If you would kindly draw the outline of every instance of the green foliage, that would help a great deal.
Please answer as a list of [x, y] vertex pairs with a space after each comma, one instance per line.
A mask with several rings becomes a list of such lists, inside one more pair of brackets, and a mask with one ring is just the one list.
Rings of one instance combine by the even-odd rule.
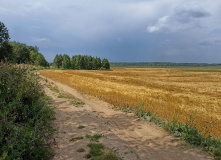
[[101, 63], [101, 59], [96, 57], [95, 62], [95, 69], [100, 69], [102, 64]]
[[30, 61], [36, 66], [42, 66], [46, 67], [49, 66], [48, 62], [46, 61], [44, 56], [42, 54], [35, 50], [36, 51], [32, 50], [30, 52]]
[[7, 160], [16, 159], [50, 159], [50, 152], [49, 148], [50, 138], [53, 131], [49, 124], [53, 118], [53, 110], [48, 104], [45, 99], [45, 95], [38, 82], [38, 77], [32, 73], [28, 72], [28, 68], [23, 67], [20, 65], [13, 65], [6, 63], [1, 62], [0, 65], [0, 145], [0, 157]]
[[102, 156], [101, 160], [121, 160], [121, 158], [120, 158], [115, 154], [117, 153], [111, 150], [109, 151]]
[[0, 48], [0, 61], [2, 59], [3, 61], [6, 57], [7, 59], [8, 60], [13, 60], [13, 48], [10, 44], [10, 43], [6, 41], [7, 42], [4, 42]]
[[36, 66], [41, 66], [45, 67], [49, 66], [48, 62], [46, 61], [44, 56], [40, 53], [39, 54], [38, 49], [35, 45], [35, 47], [31, 46], [26, 46], [28, 45], [17, 42], [10, 42], [11, 47], [12, 45], [13, 50], [12, 54], [10, 56], [10, 60], [11, 60], [15, 63], [19, 64], [23, 63], [31, 63], [35, 65]]
[[4, 60], [6, 58], [10, 60], [11, 60], [11, 57], [13, 53], [12, 47], [9, 43], [8, 40], [9, 42], [9, 36], [7, 28], [5, 26], [1, 21], [0, 24], [0, 61], [1, 59]]
[[38, 53], [38, 54], [35, 61], [34, 60], [34, 64], [38, 66], [38, 65], [46, 67], [50, 66], [49, 65], [47, 61], [46, 61], [44, 56], [40, 53]]
[[81, 106], [85, 104], [85, 103], [81, 101], [78, 101], [72, 100], [70, 104], [71, 104], [77, 107], [83, 107]]
[[70, 61], [70, 57], [69, 56], [65, 54], [64, 56], [63, 54], [62, 67], [62, 68], [66, 69], [70, 69], [71, 65]]
[[92, 160], [98, 159], [98, 157], [102, 156], [104, 152], [103, 149], [104, 149], [104, 145], [99, 143], [98, 144], [96, 143], [92, 143], [88, 144], [88, 147], [90, 147], [90, 151], [89, 155], [86, 156], [90, 158], [92, 157]]
[[55, 66], [57, 68], [61, 68], [62, 66], [63, 57], [60, 53], [60, 55], [56, 55], [55, 59], [54, 57], [53, 66]]
[[104, 58], [102, 61], [102, 67], [100, 68], [107, 70], [111, 69], [110, 68], [110, 64], [108, 60]]
[[24, 63], [22, 64], [30, 62], [30, 51], [27, 45], [17, 42], [10, 42], [10, 43], [13, 47], [13, 58], [14, 62], [19, 64]]
[[1, 48], [3, 43], [9, 40], [10, 36], [9, 38], [8, 30], [5, 26], [4, 23], [0, 22], [0, 48]]
[[37, 46], [33, 47], [34, 46], [28, 46], [25, 44], [24, 44], [17, 42], [9, 42], [9, 34], [7, 29], [3, 23], [1, 21], [0, 23], [0, 60], [5, 60], [5, 58], [6, 58], [12, 62], [20, 64], [22, 63], [24, 63], [22, 64], [31, 62], [35, 64], [36, 65], [44, 66], [44, 67], [48, 66], [48, 62], [45, 60], [44, 56], [40, 53], [38, 53], [38, 49], [39, 50]]
[[80, 129], [82, 129], [86, 127], [81, 125], [77, 128]]
[[95, 134], [92, 136], [87, 134], [86, 137], [87, 138], [91, 139], [90, 140], [90, 141], [94, 141], [98, 142], [98, 138], [99, 139], [103, 136], [99, 134]]
[[90, 157], [93, 160], [120, 160], [122, 159], [117, 156], [115, 151], [105, 149], [104, 145], [100, 143], [91, 143], [87, 145], [89, 146], [87, 147], [90, 147], [90, 153], [85, 155], [85, 158], [89, 159]]
[[93, 56], [89, 56], [83, 55], [85, 56], [80, 55], [76, 55], [71, 58], [67, 55], [63, 55], [63, 57], [61, 58], [62, 55], [56, 55], [56, 58], [55, 56], [53, 64], [55, 68], [71, 69], [82, 70], [94, 70], [105, 69], [105, 70], [110, 68], [110, 65], [107, 59], [104, 59], [103, 64], [103, 66], [101, 62], [101, 59], [96, 57], [97, 58], [91, 57]]
[[63, 98], [70, 99], [71, 97], [67, 95], [60, 93], [58, 96], [58, 98]]
[[85, 149], [84, 148], [80, 148], [76, 151], [79, 152], [85, 152]]

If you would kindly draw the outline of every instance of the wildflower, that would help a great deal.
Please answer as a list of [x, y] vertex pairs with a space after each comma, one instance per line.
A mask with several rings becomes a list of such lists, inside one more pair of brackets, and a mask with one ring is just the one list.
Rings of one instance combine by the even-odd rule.
[[20, 102], [21, 106], [23, 103], [24, 102]]
[[32, 146], [31, 145], [30, 150], [33, 150], [34, 148], [34, 146]]
[[9, 144], [11, 144], [11, 141], [8, 141]]
[[10, 124], [10, 122], [7, 123]]
[[2, 119], [2, 121], [5, 121], [5, 119]]

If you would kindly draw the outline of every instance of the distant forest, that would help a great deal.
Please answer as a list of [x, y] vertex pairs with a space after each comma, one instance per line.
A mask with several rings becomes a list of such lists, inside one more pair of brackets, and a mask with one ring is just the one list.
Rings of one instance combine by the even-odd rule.
[[112, 67], [135, 67], [133, 68], [138, 67], [142, 68], [149, 67], [212, 67], [221, 66], [221, 63], [215, 63], [211, 64], [207, 63], [180, 63], [164, 62], [111, 62], [110, 65]]

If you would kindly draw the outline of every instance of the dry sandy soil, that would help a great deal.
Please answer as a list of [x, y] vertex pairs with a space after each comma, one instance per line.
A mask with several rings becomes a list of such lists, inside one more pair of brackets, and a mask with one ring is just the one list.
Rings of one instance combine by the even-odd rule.
[[[104, 144], [106, 148], [112, 149], [117, 151], [117, 155], [124, 160], [204, 160], [212, 158], [205, 153], [196, 149], [191, 148], [181, 143], [179, 139], [174, 138], [171, 136], [161, 128], [152, 123], [141, 120], [132, 113], [127, 114], [121, 111], [113, 109], [111, 105], [92, 97], [80, 93], [66, 85], [47, 79], [49, 84], [50, 83], [57, 86], [62, 91], [85, 103], [83, 106], [79, 107], [70, 104], [70, 100], [63, 98], [58, 98], [59, 94], [52, 91], [45, 85], [46, 81], [42, 81], [46, 94], [51, 97], [55, 106], [55, 115], [56, 119], [53, 125], [57, 131], [54, 136], [55, 140], [53, 147], [55, 153], [54, 160], [83, 160], [85, 154], [89, 153], [89, 147], [86, 146], [90, 143], [90, 140], [84, 136], [88, 135], [101, 134], [102, 136], [99, 140], [100, 143]], [[86, 152], [76, 152], [80, 148], [84, 148]], [[86, 126], [82, 129], [77, 128], [80, 126]], [[77, 140], [78, 136], [84, 139]]]

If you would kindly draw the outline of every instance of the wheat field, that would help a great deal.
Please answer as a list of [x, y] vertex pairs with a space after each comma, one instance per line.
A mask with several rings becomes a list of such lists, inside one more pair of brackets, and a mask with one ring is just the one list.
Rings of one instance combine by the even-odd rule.
[[[221, 138], [221, 72], [211, 72], [211, 70], [202, 73], [202, 68], [193, 68], [195, 69], [187, 68], [112, 68], [111, 71], [99, 71], [77, 70], [43, 70], [39, 73], [44, 76], [68, 85], [80, 91], [97, 97], [107, 102], [119, 107], [128, 106], [131, 108], [139, 106], [144, 102], [143, 109], [157, 116], [162, 120], [172, 121], [174, 120], [190, 124], [190, 116], [195, 120], [191, 122], [195, 124], [200, 132], [204, 134], [206, 127], [210, 126], [208, 129], [212, 137]], [[221, 71], [220, 67], [214, 69]], [[186, 71], [188, 70], [195, 70], [193, 71]]]

